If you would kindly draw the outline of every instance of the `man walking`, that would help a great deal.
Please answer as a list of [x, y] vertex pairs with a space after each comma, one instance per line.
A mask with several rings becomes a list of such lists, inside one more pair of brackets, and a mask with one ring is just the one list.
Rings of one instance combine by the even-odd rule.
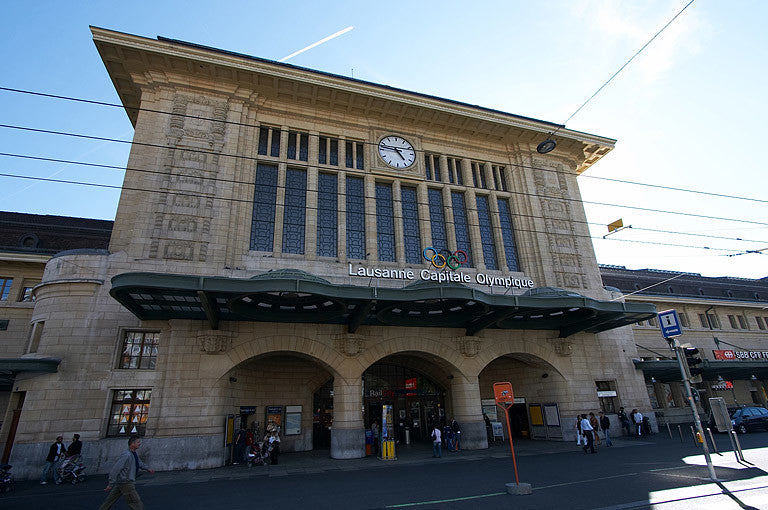
[[441, 432], [438, 425], [436, 423], [433, 428], [432, 434], [433, 446], [433, 458], [440, 458], [442, 449], [441, 442]]
[[587, 440], [587, 444], [583, 447], [584, 453], [596, 453], [594, 446], [593, 428], [586, 414], [582, 414], [581, 427], [582, 432]]
[[623, 431], [627, 436], [632, 435], [630, 431], [630, 421], [624, 409], [624, 407], [620, 407], [618, 414], [618, 418]]
[[109, 510], [118, 500], [123, 495], [130, 508], [136, 510], [143, 510], [143, 504], [135, 488], [135, 481], [140, 469], [145, 470], [152, 474], [154, 471], [146, 466], [139, 458], [136, 452], [140, 446], [141, 442], [140, 436], [135, 435], [131, 435], [128, 441], [128, 449], [122, 453], [113, 466], [109, 473], [108, 485], [104, 490], [109, 493], [106, 499], [98, 510]]
[[47, 484], [48, 474], [52, 471], [56, 485], [61, 483], [61, 477], [58, 471], [58, 467], [67, 452], [67, 450], [63, 443], [63, 436], [58, 436], [55, 443], [50, 446], [48, 454], [46, 458], [46, 463], [43, 469], [40, 483], [43, 485]]
[[599, 411], [599, 419], [600, 427], [603, 431], [605, 436], [606, 444], [607, 448], [608, 447], [612, 446], [612, 442], [610, 436], [610, 420], [607, 415], [605, 415], [603, 411]]

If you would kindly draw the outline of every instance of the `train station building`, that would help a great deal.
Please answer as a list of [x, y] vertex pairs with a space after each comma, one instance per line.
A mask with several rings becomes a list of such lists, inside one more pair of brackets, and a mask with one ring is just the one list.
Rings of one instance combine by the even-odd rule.
[[[630, 324], [655, 317], [654, 304], [624, 300], [620, 291], [605, 289], [590, 238], [576, 177], [612, 150], [615, 140], [504, 112], [175, 40], [144, 38], [93, 27], [93, 39], [135, 131], [123, 187], [108, 246], [62, 251], [35, 261], [44, 271], [19, 316], [8, 323], [16, 338], [0, 365], [7, 376], [2, 396], [7, 408], [0, 438], [19, 477], [35, 472], [56, 435], [81, 434], [89, 467], [101, 472], [133, 432], [143, 435], [150, 462], [157, 469], [221, 467], [227, 460], [226, 440], [231, 427], [280, 428], [283, 452], [327, 449], [331, 458], [344, 459], [365, 456], [366, 430], [391, 406], [388, 434], [400, 442], [428, 440], [430, 424], [454, 418], [461, 424], [463, 448], [486, 448], [488, 439], [483, 413], [494, 414], [492, 383], [509, 380], [514, 388], [513, 435], [546, 440], [570, 439], [576, 413], [651, 407], [643, 373], [631, 361], [639, 356]], [[549, 153], [536, 149], [556, 129], [556, 147]], [[7, 286], [18, 294], [22, 278]]]

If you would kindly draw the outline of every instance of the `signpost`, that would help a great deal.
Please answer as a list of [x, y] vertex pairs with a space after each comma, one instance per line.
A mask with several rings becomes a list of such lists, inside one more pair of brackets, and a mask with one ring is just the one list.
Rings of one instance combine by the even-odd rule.
[[686, 359], [685, 350], [677, 341], [677, 337], [682, 335], [682, 330], [676, 310], [673, 309], [657, 313], [662, 334], [669, 344], [671, 349], [675, 352], [685, 389], [687, 399], [692, 410], [695, 427], [697, 432], [697, 436], [701, 439], [703, 450], [711, 480], [718, 482], [711, 459], [708, 444], [705, 438], [699, 415], [698, 414], [690, 383], [691, 377]]
[[519, 479], [512, 437], [512, 433], [510, 425], [509, 412], [510, 408], [514, 405], [514, 396], [511, 383], [507, 382], [496, 382], [493, 387], [496, 404], [504, 409], [505, 413], [514, 470], [515, 478], [515, 485], [511, 484], [506, 484], [507, 492], [511, 494], [530, 494], [532, 490], [530, 484], [520, 484]]

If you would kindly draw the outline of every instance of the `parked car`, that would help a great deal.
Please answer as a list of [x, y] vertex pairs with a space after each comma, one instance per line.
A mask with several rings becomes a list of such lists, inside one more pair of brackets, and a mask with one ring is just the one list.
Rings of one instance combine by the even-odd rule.
[[744, 434], [749, 431], [760, 430], [768, 430], [768, 409], [761, 407], [744, 407], [735, 411], [731, 417], [731, 421], [735, 430], [739, 433]]

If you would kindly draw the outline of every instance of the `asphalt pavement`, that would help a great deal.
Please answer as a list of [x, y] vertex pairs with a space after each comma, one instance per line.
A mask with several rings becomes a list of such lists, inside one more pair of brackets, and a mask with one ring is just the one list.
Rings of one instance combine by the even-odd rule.
[[[147, 509], [186, 508], [269, 509], [464, 509], [489, 508], [595, 510], [628, 510], [632, 509], [695, 510], [768, 509], [768, 431], [739, 436], [745, 461], [736, 458], [727, 435], [714, 435], [718, 451], [711, 454], [717, 481], [712, 482], [700, 446], [695, 445], [689, 433], [670, 437], [666, 431], [646, 438], [616, 438], [613, 447], [599, 446], [597, 454], [586, 454], [573, 443], [520, 440], [514, 441], [519, 481], [532, 487], [531, 495], [509, 495], [505, 484], [515, 483], [514, 467], [508, 443], [496, 443], [486, 450], [443, 452], [443, 458], [433, 460], [429, 443], [396, 448], [397, 460], [381, 460], [374, 457], [349, 460], [330, 460], [327, 451], [281, 454], [279, 465], [247, 467], [243, 464], [207, 470], [159, 472], [142, 476], [136, 485]], [[105, 475], [96, 475], [77, 485], [44, 485], [31, 481], [15, 482], [12, 492], [0, 496], [1, 509], [97, 509], [104, 497]], [[123, 500], [112, 508], [129, 508]]]

